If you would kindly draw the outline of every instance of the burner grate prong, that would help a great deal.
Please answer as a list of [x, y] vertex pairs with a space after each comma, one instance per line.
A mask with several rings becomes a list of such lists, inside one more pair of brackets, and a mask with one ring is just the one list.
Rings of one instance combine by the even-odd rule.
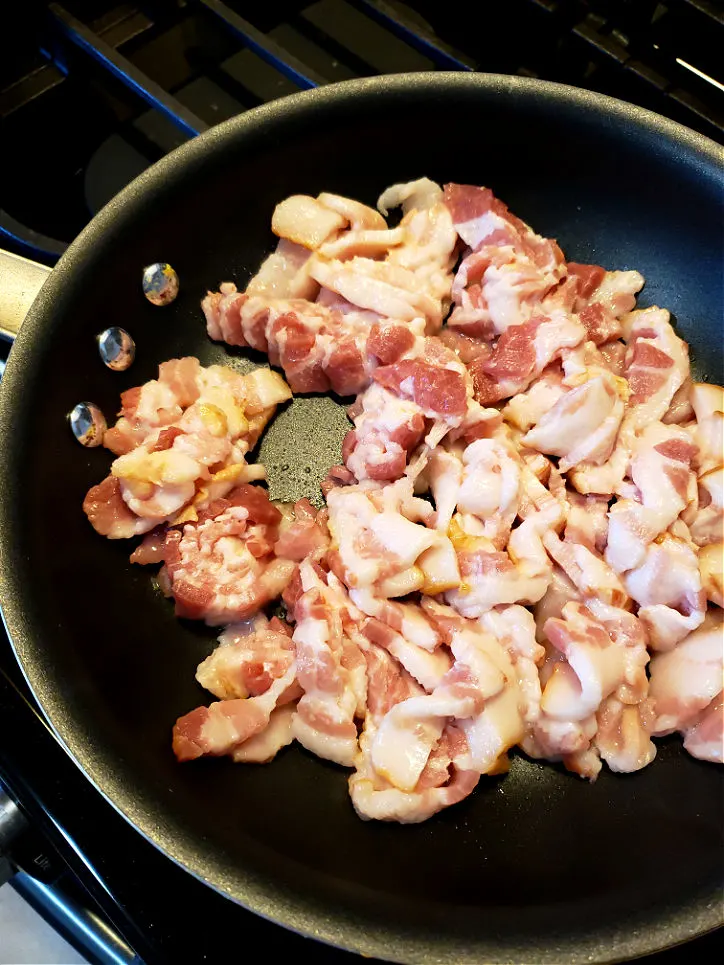
[[174, 97], [84, 24], [75, 18], [59, 4], [53, 3], [48, 7], [53, 23], [64, 38], [93, 59], [151, 106], [164, 114], [185, 133], [190, 136], [194, 136], [208, 129], [208, 125], [189, 110]]
[[231, 30], [242, 38], [251, 50], [302, 89], [308, 89], [327, 84], [327, 80], [289, 53], [273, 40], [236, 13], [220, 0], [197, 0], [198, 4], [216, 16]]

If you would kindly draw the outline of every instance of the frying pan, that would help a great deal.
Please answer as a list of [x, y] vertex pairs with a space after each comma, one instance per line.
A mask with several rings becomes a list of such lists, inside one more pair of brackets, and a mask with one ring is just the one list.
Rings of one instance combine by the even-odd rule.
[[[208, 341], [198, 305], [205, 290], [228, 278], [243, 286], [273, 242], [268, 226], [273, 205], [289, 193], [339, 192], [371, 203], [392, 182], [421, 177], [488, 185], [538, 231], [557, 238], [570, 259], [641, 270], [648, 281], [639, 304], [668, 306], [692, 349], [697, 377], [722, 380], [721, 226], [724, 162], [717, 145], [667, 120], [621, 102], [549, 83], [509, 77], [436, 73], [364, 79], [294, 96], [236, 117], [174, 152], [131, 184], [93, 220], [58, 263], [22, 326], [2, 383], [0, 433], [6, 447], [0, 470], [0, 578], [4, 618], [26, 677], [55, 732], [90, 781], [149, 841], [212, 887], [271, 920], [334, 945], [393, 961], [423, 963], [612, 962], [659, 950], [715, 928], [722, 922], [722, 772], [686, 756], [675, 738], [661, 741], [656, 763], [636, 775], [603, 774], [592, 787], [557, 768], [516, 757], [507, 777], [486, 777], [471, 798], [418, 827], [360, 822], [348, 801], [345, 772], [291, 747], [270, 766], [235, 766], [223, 759], [177, 766], [169, 746], [173, 720], [206, 699], [194, 680], [195, 667], [213, 646], [213, 630], [175, 619], [143, 569], [128, 565], [129, 544], [98, 538], [80, 510], [84, 492], [106, 474], [111, 454], [78, 447], [63, 418], [78, 400], [95, 400], [111, 418], [121, 391], [154, 377], [160, 360], [193, 353], [205, 364], [224, 362], [246, 369], [261, 360]], [[274, 420], [261, 447], [273, 497], [287, 500], [315, 492], [328, 466], [338, 461], [346, 419], [337, 399], [298, 398]], [[127, 373], [111, 373], [99, 361], [94, 336], [108, 325], [123, 325], [137, 340], [137, 361]], [[181, 294], [169, 308], [154, 308], [141, 297], [140, 268], [153, 261], [170, 261], [181, 278]]]

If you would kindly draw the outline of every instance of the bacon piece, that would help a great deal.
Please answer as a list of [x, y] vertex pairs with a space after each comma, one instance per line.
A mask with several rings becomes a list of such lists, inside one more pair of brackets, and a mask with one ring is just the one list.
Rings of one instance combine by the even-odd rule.
[[147, 448], [142, 446], [116, 459], [111, 468], [111, 474], [120, 481], [120, 492], [129, 509], [137, 516], [151, 519], [153, 525], [171, 518], [192, 501], [196, 493], [198, 483], [209, 473], [199, 460], [177, 448], [149, 452]]
[[266, 727], [281, 695], [285, 693], [293, 682], [297, 668], [292, 664], [285, 674], [279, 678], [260, 696], [243, 699], [224, 700], [213, 703], [208, 707], [200, 707], [179, 718], [173, 728], [173, 751], [180, 762], [192, 760], [202, 756], [222, 756], [233, 753], [246, 741], [262, 733]]
[[559, 312], [549, 315], [539, 314], [524, 323], [510, 327], [497, 341], [489, 358], [481, 357], [472, 361], [469, 367], [473, 382], [475, 399], [482, 405], [488, 405], [521, 392], [564, 350], [580, 343], [584, 335], [583, 327], [568, 315]]
[[381, 488], [370, 482], [329, 491], [327, 498], [332, 549], [328, 557], [331, 567], [350, 588], [368, 588], [374, 585], [379, 596], [400, 596], [421, 588], [424, 582], [424, 574], [417, 564], [422, 553], [441, 541], [440, 535], [417, 521], [431, 517], [432, 509], [429, 504], [413, 497], [411, 480], [402, 479], [397, 482]]
[[450, 646], [455, 658], [454, 665], [429, 694], [411, 697], [395, 705], [379, 723], [371, 748], [371, 761], [377, 773], [402, 791], [411, 792], [417, 784], [434, 746], [440, 739], [446, 718], [454, 718], [467, 737], [471, 769], [484, 773], [494, 769], [501, 755], [522, 736], [522, 724], [518, 707], [517, 684], [511, 663], [492, 637], [475, 629], [462, 627], [453, 631]]
[[550, 555], [566, 574], [585, 600], [589, 598], [598, 598], [611, 605], [619, 607], [624, 605], [628, 598], [625, 588], [618, 575], [598, 553], [581, 544], [561, 540], [554, 532], [546, 532], [542, 538], [543, 545]]
[[560, 457], [559, 470], [564, 472], [581, 462], [600, 464], [608, 459], [612, 451], [624, 413], [624, 402], [618, 380], [607, 373], [589, 379], [560, 398], [554, 405], [522, 439], [524, 444], [539, 451]]
[[568, 265], [569, 274], [573, 268], [577, 283], [577, 297], [575, 304], [579, 319], [586, 329], [588, 338], [597, 345], [616, 339], [622, 334], [621, 316], [633, 309], [635, 304], [635, 296], [644, 284], [644, 278], [636, 271], [605, 271], [595, 266]]
[[360, 749], [355, 762], [355, 772], [349, 780], [350, 795], [357, 814], [364, 820], [372, 819], [416, 823], [423, 821], [442, 809], [458, 802], [471, 793], [480, 776], [466, 767], [465, 756], [467, 749], [464, 734], [447, 724], [438, 743], [428, 758], [416, 786], [411, 791], [404, 791], [394, 786], [376, 771], [372, 761], [372, 748], [379, 724], [396, 704], [421, 692], [416, 684], [385, 651], [368, 643], [364, 652], [367, 664], [368, 700], [364, 726], [359, 743]]
[[[429, 693], [434, 690], [450, 668], [450, 659], [444, 649], [437, 650], [432, 653], [410, 641], [383, 621], [373, 618], [365, 620], [361, 627], [361, 632], [367, 640], [389, 651], [421, 686]], [[440, 732], [435, 736], [435, 741], [439, 738]], [[356, 591], [351, 591], [354, 600]]]
[[275, 250], [264, 261], [256, 274], [249, 282], [246, 290], [248, 294], [279, 298], [302, 298], [314, 300], [318, 293], [319, 286], [309, 275], [308, 266], [310, 251], [303, 246], [282, 238], [278, 243]]
[[656, 754], [656, 748], [650, 738], [653, 722], [652, 701], [647, 700], [635, 705], [625, 703], [615, 697], [608, 697], [601, 705], [597, 713], [597, 729], [594, 741], [596, 749], [611, 771], [622, 773], [631, 773], [641, 769], [653, 761]]
[[295, 652], [291, 637], [291, 629], [276, 618], [270, 621], [259, 613], [255, 618], [226, 627], [219, 637], [219, 646], [197, 667], [196, 680], [220, 700], [226, 700], [259, 696], [267, 691], [274, 681], [285, 675], [294, 662]]
[[690, 463], [696, 451], [684, 429], [655, 422], [648, 426], [639, 438], [630, 466], [630, 476], [636, 488], [637, 498], [622, 498], [615, 503], [609, 512], [609, 527], [606, 560], [619, 574], [642, 564], [648, 544], [671, 525], [695, 495], [695, 482]]
[[272, 218], [272, 231], [280, 237], [311, 250], [319, 248], [322, 243], [345, 225], [345, 218], [314, 198], [303, 195], [295, 195], [287, 198], [276, 206]]
[[399, 602], [377, 597], [367, 590], [350, 590], [350, 598], [364, 615], [377, 618], [385, 625], [398, 633], [408, 642], [429, 652], [435, 651], [440, 645], [442, 641], [435, 624], [417, 604]]
[[538, 236], [523, 222], [514, 216], [488, 189], [451, 184], [445, 186], [445, 202], [451, 214], [458, 234], [473, 251], [462, 263], [453, 284], [453, 300], [457, 304], [448, 324], [460, 327], [469, 334], [487, 336], [495, 331], [499, 334], [512, 325], [522, 324], [529, 319], [535, 307], [566, 273], [561, 251], [555, 242]]
[[420, 443], [425, 431], [425, 418], [416, 403], [400, 398], [380, 385], [372, 384], [358, 399], [360, 410], [354, 417], [355, 429], [349, 432], [343, 444], [343, 457], [347, 467], [359, 481], [369, 479], [381, 481], [398, 479], [404, 474], [410, 452]]
[[690, 392], [690, 401], [696, 417], [696, 426], [694, 430], [694, 438], [699, 450], [694, 464], [698, 474], [702, 475], [724, 464], [724, 388], [716, 385], [697, 383], [692, 385]]
[[372, 326], [367, 345], [367, 352], [376, 358], [381, 365], [388, 365], [396, 362], [404, 355], [412, 350], [415, 345], [415, 336], [411, 329], [402, 325], [385, 325], [376, 324]]
[[267, 763], [274, 759], [280, 750], [293, 742], [293, 723], [296, 713], [296, 706], [292, 704], [285, 704], [272, 711], [267, 725], [262, 731], [249, 738], [232, 750], [231, 754], [232, 760], [236, 763]]
[[443, 196], [443, 192], [439, 185], [425, 177], [414, 181], [393, 185], [385, 190], [380, 196], [377, 202], [377, 208], [386, 218], [390, 210], [402, 206], [404, 215], [413, 210], [427, 210], [440, 202]]
[[304, 747], [321, 757], [352, 767], [357, 750], [357, 730], [354, 722], [360, 703], [364, 704], [364, 695], [359, 692], [360, 678], [355, 676], [350, 666], [350, 657], [356, 666], [362, 666], [357, 648], [346, 632], [342, 609], [348, 602], [343, 588], [330, 573], [325, 579], [307, 561], [300, 565], [303, 592], [294, 608], [296, 627], [293, 637], [297, 657], [298, 679], [303, 691], [292, 726], [292, 734]]
[[684, 747], [693, 757], [715, 763], [724, 763], [724, 696], [720, 693], [704, 710], [693, 724], [684, 730]]
[[146, 534], [142, 541], [130, 555], [129, 562], [141, 565], [149, 565], [164, 562], [165, 558], [165, 528], [159, 527]]
[[512, 605], [493, 609], [484, 614], [480, 621], [483, 627], [495, 637], [505, 650], [512, 663], [519, 691], [518, 707], [525, 726], [530, 726], [540, 718], [541, 684], [538, 669], [545, 656], [545, 650], [536, 640], [536, 625], [532, 614], [522, 606]]
[[322, 558], [329, 545], [329, 535], [326, 522], [327, 518], [326, 511], [319, 511], [314, 508], [306, 497], [294, 504], [294, 517], [289, 525], [282, 525], [279, 538], [275, 544], [274, 551], [276, 556], [300, 562], [307, 557]]
[[656, 655], [651, 659], [650, 670], [651, 675], [650, 694], [655, 702], [656, 719], [654, 735], [665, 735], [677, 730], [685, 732], [695, 728], [705, 712], [721, 696], [722, 688], [724, 651], [722, 647], [722, 611], [715, 609], [710, 611], [702, 625], [668, 652]]
[[478, 617], [493, 607], [517, 602], [535, 603], [544, 595], [551, 577], [551, 566], [541, 542], [538, 522], [534, 519], [528, 519], [512, 532], [507, 552], [497, 551], [491, 542], [483, 537], [454, 535], [453, 540], [458, 557], [462, 581], [459, 589], [448, 591], [446, 601], [463, 615], [470, 618]]
[[517, 394], [510, 399], [503, 410], [503, 415], [506, 421], [525, 433], [539, 422], [546, 413], [553, 408], [560, 398], [566, 394], [568, 388], [564, 383], [564, 373], [558, 361], [546, 368], [538, 378], [533, 382], [528, 390]]
[[83, 503], [83, 509], [91, 524], [98, 533], [111, 539], [127, 538], [147, 532], [156, 525], [156, 520], [139, 517], [130, 510], [123, 499], [119, 480], [110, 474], [105, 480], [88, 491]]
[[375, 369], [373, 377], [376, 382], [391, 391], [414, 402], [426, 417], [443, 419], [453, 424], [459, 424], [467, 409], [468, 398], [471, 393], [466, 370], [456, 355], [437, 340], [425, 339], [422, 355], [412, 358], [404, 358], [395, 363]]
[[370, 331], [370, 322], [357, 312], [345, 315], [318, 302], [314, 303], [300, 298], [285, 299], [240, 293], [232, 283], [222, 283], [219, 293], [208, 293], [202, 304], [210, 337], [233, 345], [248, 346], [269, 354], [270, 360], [282, 366], [293, 392], [320, 392], [332, 389], [342, 395], [351, 395], [363, 389], [368, 382], [372, 363], [366, 352], [366, 344]]
[[183, 410], [197, 400], [199, 395], [198, 379], [201, 371], [199, 360], [190, 356], [165, 362], [159, 366], [159, 379], [151, 381], [122, 393], [120, 417], [115, 426], [108, 429], [104, 436], [104, 445], [117, 455], [125, 454], [138, 446], [155, 430], [175, 422], [181, 415]]
[[[124, 414], [117, 425], [119, 431], [132, 425], [133, 445], [113, 462], [110, 473], [118, 482], [118, 490], [134, 519], [141, 518], [146, 522], [115, 524], [114, 531], [128, 535], [147, 531], [164, 522], [181, 522], [195, 519], [198, 510], [218, 496], [224, 496], [235, 484], [265, 476], [263, 468], [246, 466], [245, 457], [273, 413], [277, 403], [290, 397], [289, 388], [278, 375], [267, 370], [258, 370], [245, 376], [223, 366], [201, 367], [195, 358], [183, 358], [161, 363], [158, 380], [147, 383], [134, 392], [132, 401], [124, 400]], [[90, 517], [92, 523], [108, 529], [96, 507]], [[157, 405], [160, 392], [168, 404], [160, 415]], [[106, 483], [106, 496], [112, 495]], [[91, 508], [95, 493], [87, 504]]]
[[[452, 282], [451, 271], [457, 237], [449, 214], [442, 203], [433, 203], [420, 208], [413, 206], [406, 211], [398, 227], [392, 230], [364, 231], [355, 230], [322, 247], [310, 266], [311, 274], [324, 288], [337, 294], [354, 310], [374, 313], [378, 316], [409, 322], [424, 317], [427, 330], [433, 332], [440, 328], [444, 316]], [[374, 215], [383, 227], [385, 221], [378, 215]]]
[[531, 756], [562, 760], [566, 768], [593, 781], [601, 770], [601, 757], [612, 770], [628, 772], [646, 766], [656, 754], [650, 739], [652, 720], [645, 667], [648, 659], [643, 628], [635, 617], [618, 608], [592, 600], [586, 606], [573, 602], [565, 604], [561, 618], [548, 619], [543, 630], [552, 645], [540, 674], [544, 688], [541, 703], [542, 713], [521, 744]]
[[420, 317], [425, 318], [429, 331], [435, 331], [442, 323], [443, 312], [441, 301], [428, 292], [427, 280], [418, 276], [415, 272], [387, 261], [381, 262], [362, 257], [355, 257], [347, 261], [315, 259], [310, 268], [311, 275], [319, 284], [341, 296], [355, 306], [388, 318], [409, 322]]
[[606, 274], [606, 270], [600, 266], [594, 265], [581, 264], [573, 262], [567, 262], [568, 276], [573, 277], [577, 279], [577, 293], [580, 298], [588, 299], [599, 286], [603, 280]]
[[625, 373], [631, 391], [630, 406], [637, 408], [637, 423], [639, 427], [664, 415], [668, 408], [675, 393], [689, 375], [688, 349], [685, 343], [675, 335], [669, 321], [669, 312], [655, 307], [631, 313], [623, 318], [628, 348]]
[[601, 703], [624, 680], [625, 668], [623, 649], [613, 646], [604, 626], [592, 618], [586, 607], [581, 604], [569, 603], [563, 608], [563, 619], [549, 619], [543, 628], [548, 640], [566, 659], [556, 665], [544, 688], [541, 700], [541, 709], [551, 720], [582, 721], [595, 713]]
[[437, 527], [446, 529], [455, 511], [472, 516], [481, 521], [482, 526], [477, 534], [491, 540], [496, 549], [503, 549], [507, 543], [511, 527], [518, 511], [521, 471], [518, 457], [505, 435], [501, 433], [492, 438], [475, 440], [458, 455], [455, 451], [436, 450], [431, 456], [428, 473], [437, 510]]
[[706, 600], [699, 571], [697, 556], [689, 544], [667, 533], [646, 547], [644, 561], [637, 567], [628, 571], [625, 577], [626, 590], [639, 606], [638, 617], [648, 632], [649, 647], [656, 650], [670, 650], [703, 622], [706, 611]]
[[295, 567], [294, 562], [274, 558], [273, 551], [280, 514], [269, 502], [265, 492], [257, 487], [244, 486], [229, 494], [229, 498], [216, 500], [194, 523], [186, 523], [182, 531], [170, 530], [166, 540], [166, 568], [178, 616], [203, 620], [211, 626], [242, 620], [252, 616], [263, 606], [282, 592], [292, 577]]
[[675, 334], [669, 322], [669, 314], [666, 310], [651, 308], [632, 312], [622, 317], [622, 323], [628, 346], [623, 373], [628, 382], [631, 393], [614, 448], [608, 461], [599, 466], [587, 465], [575, 467], [568, 478], [578, 491], [584, 493], [610, 493], [617, 490], [625, 475], [631, 451], [636, 446], [636, 437], [647, 425], [662, 418], [668, 409], [674, 395], [689, 376], [688, 347]]

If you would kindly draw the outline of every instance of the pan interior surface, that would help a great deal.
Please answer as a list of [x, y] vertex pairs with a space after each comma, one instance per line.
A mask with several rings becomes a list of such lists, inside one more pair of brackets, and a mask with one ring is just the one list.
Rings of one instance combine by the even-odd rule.
[[[420, 177], [488, 185], [535, 229], [558, 240], [569, 260], [640, 270], [648, 280], [638, 305], [660, 304], [675, 313], [678, 331], [691, 345], [697, 376], [722, 381], [722, 164], [714, 146], [672, 124], [616, 102], [552, 85], [481, 75], [419, 75], [353, 83], [278, 102], [223, 125], [163, 161], [111, 203], [64, 257], [32, 311], [14, 349], [0, 395], [0, 430], [8, 445], [0, 472], [1, 601], [17, 653], [32, 686], [57, 733], [96, 785], [154, 843], [220, 891], [275, 920], [326, 941], [391, 960], [415, 962], [608, 962], [657, 950], [721, 924], [722, 778], [717, 768], [688, 758], [675, 738], [661, 741], [657, 761], [635, 776], [604, 772], [593, 787], [554, 767], [516, 757], [506, 777], [484, 778], [472, 797], [420, 827], [365, 824], [352, 812], [343, 771], [291, 747], [269, 766], [235, 766], [223, 759], [177, 766], [170, 749], [170, 729], [177, 716], [208, 700], [193, 678], [197, 663], [214, 647], [213, 630], [176, 619], [144, 569], [128, 564], [129, 545], [96, 537], [80, 509], [84, 493], [108, 472], [110, 453], [78, 447], [63, 418], [78, 400], [93, 400], [112, 421], [120, 392], [155, 376], [160, 360], [187, 354], [243, 367], [261, 360], [208, 341], [198, 300], [225, 279], [243, 286], [274, 243], [268, 227], [274, 204], [290, 193], [338, 192], [372, 203], [387, 184]], [[315, 495], [327, 468], [338, 460], [347, 417], [338, 399], [315, 397], [297, 399], [277, 417], [260, 448], [276, 499]], [[112, 324], [127, 328], [137, 343], [137, 361], [127, 373], [111, 373], [99, 361], [94, 336]], [[154, 308], [141, 296], [141, 268], [155, 260], [173, 264], [181, 281], [180, 296], [168, 307]]]

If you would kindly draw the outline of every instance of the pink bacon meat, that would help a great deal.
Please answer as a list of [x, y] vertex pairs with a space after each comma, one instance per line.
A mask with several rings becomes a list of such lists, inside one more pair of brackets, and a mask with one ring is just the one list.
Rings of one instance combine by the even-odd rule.
[[247, 619], [282, 592], [294, 574], [295, 563], [275, 557], [274, 550], [281, 514], [269, 501], [265, 491], [258, 487], [244, 485], [231, 492], [227, 498], [217, 500], [192, 523], [185, 524], [182, 531], [171, 529], [166, 537], [165, 552], [165, 568], [169, 582], [169, 590], [175, 601], [177, 616], [203, 620], [211, 626]]

